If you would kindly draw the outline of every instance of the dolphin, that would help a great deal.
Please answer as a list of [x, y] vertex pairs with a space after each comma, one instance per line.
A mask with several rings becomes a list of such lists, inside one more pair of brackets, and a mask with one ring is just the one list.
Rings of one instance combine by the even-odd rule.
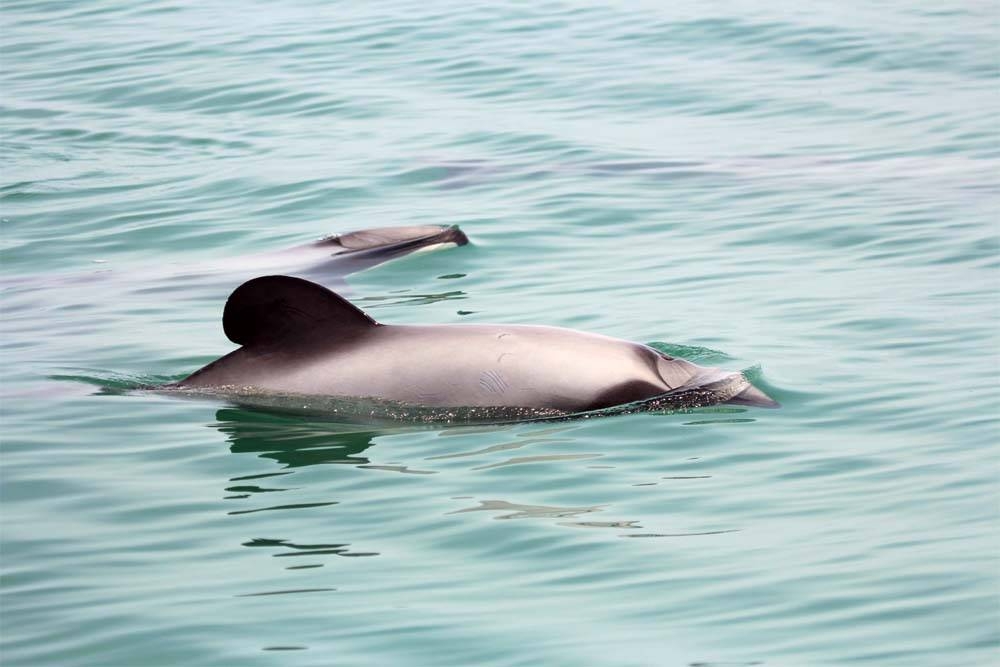
[[39, 288], [51, 287], [53, 296], [59, 297], [80, 287], [122, 278], [112, 287], [117, 291], [176, 288], [180, 286], [188, 294], [202, 289], [213, 291], [221, 288], [226, 294], [237, 284], [263, 273], [277, 273], [292, 271], [325, 282], [339, 283], [342, 277], [365, 270], [408, 254], [451, 246], [461, 246], [469, 243], [467, 236], [457, 225], [411, 225], [357, 230], [345, 233], [330, 235], [315, 241], [286, 248], [191, 265], [150, 263], [140, 271], [117, 270], [100, 259], [100, 268], [90, 272], [39, 276], [0, 276], [0, 288], [24, 293], [26, 301], [37, 301]]
[[334, 277], [349, 275], [408, 254], [450, 246], [468, 245], [468, 238], [457, 225], [415, 225], [364, 229], [328, 236], [316, 241], [284, 249], [222, 262], [212, 266], [199, 268], [228, 274], [243, 274], [245, 279], [264, 272], [294, 270], [306, 276], [324, 280]]
[[703, 367], [644, 345], [596, 334], [548, 326], [491, 324], [383, 325], [333, 291], [306, 279], [274, 274], [247, 281], [230, 294], [222, 317], [226, 336], [241, 347], [191, 374], [170, 388], [241, 398], [258, 397], [257, 404], [278, 405], [274, 397], [284, 397], [307, 406], [309, 397], [362, 400], [399, 408], [390, 414], [406, 417], [408, 409], [429, 411], [430, 419], [497, 420], [556, 417], [619, 408], [652, 410], [696, 407], [721, 403], [776, 408], [779, 404], [751, 384], [742, 373]]

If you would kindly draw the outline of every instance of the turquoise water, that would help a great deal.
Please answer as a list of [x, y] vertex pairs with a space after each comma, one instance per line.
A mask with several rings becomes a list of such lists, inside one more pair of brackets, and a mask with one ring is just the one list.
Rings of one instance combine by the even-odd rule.
[[[4, 665], [975, 665], [1000, 661], [1000, 499], [997, 410], [1000, 359], [998, 6], [994, 3], [522, 3], [472, 7], [455, 3], [106, 2], [4, 2], [2, 9], [2, 428], [0, 657]], [[387, 323], [510, 322], [568, 326], [685, 350], [697, 361], [751, 370], [782, 410], [713, 410], [501, 427], [403, 428], [354, 426], [119, 390], [137, 382], [175, 380], [232, 348], [219, 326], [222, 303], [250, 266], [240, 259], [357, 227], [459, 223], [474, 245], [411, 257], [347, 278], [350, 297]]]

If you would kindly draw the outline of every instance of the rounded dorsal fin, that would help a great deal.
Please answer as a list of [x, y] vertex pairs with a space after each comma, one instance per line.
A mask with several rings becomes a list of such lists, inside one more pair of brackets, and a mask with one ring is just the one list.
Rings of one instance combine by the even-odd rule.
[[223, 315], [224, 332], [231, 341], [244, 346], [269, 343], [314, 331], [321, 327], [334, 335], [339, 331], [347, 333], [377, 326], [376, 322], [361, 310], [329, 289], [304, 279], [289, 276], [273, 275], [251, 279], [234, 290], [227, 301]]

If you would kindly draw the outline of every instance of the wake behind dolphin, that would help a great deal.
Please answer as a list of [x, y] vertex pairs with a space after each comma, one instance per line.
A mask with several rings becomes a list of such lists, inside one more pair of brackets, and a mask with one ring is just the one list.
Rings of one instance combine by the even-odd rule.
[[299, 406], [321, 410], [354, 402], [375, 414], [433, 421], [504, 421], [514, 419], [548, 418], [620, 408], [651, 410], [690, 408], [722, 403], [773, 408], [779, 405], [750, 383], [741, 373], [702, 367], [638, 343], [557, 327], [495, 324], [415, 325], [383, 325], [331, 290], [302, 278], [274, 275], [251, 279], [233, 291], [224, 308], [223, 325], [227, 338], [242, 347], [200, 369], [170, 388], [228, 397], [237, 402], [273, 407]]

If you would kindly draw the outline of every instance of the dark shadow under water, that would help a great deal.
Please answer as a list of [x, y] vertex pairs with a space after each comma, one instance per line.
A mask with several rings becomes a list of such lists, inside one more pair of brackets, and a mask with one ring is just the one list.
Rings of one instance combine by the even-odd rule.
[[216, 424], [211, 424], [227, 437], [231, 451], [236, 454], [259, 453], [262, 458], [271, 459], [288, 468], [293, 468], [321, 464], [339, 464], [360, 465], [370, 463], [369, 459], [360, 455], [371, 446], [375, 437], [386, 432], [361, 426], [334, 422], [318, 422], [303, 419], [299, 417], [258, 410], [231, 407], [219, 409], [216, 413]]

